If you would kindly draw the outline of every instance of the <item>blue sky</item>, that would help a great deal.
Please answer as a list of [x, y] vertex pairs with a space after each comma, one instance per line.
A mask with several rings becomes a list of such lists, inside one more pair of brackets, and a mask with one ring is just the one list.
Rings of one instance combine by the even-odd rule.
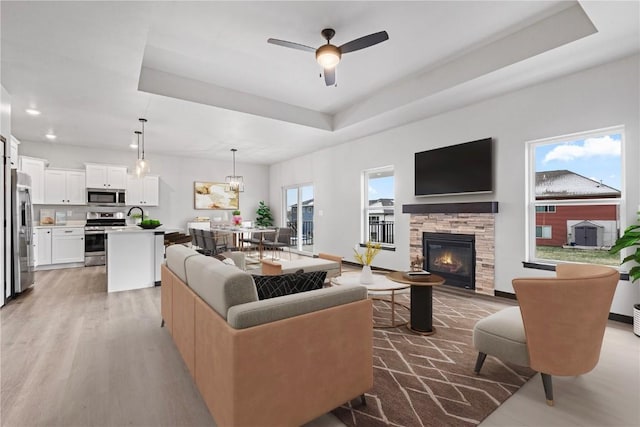
[[387, 176], [385, 177], [373, 178], [373, 177], [369, 179], [369, 200], [374, 200], [382, 198], [394, 199], [394, 176]]
[[566, 169], [597, 181], [601, 181], [606, 185], [621, 190], [621, 134], [613, 134], [605, 136], [560, 143], [535, 146], [535, 164], [536, 172]]
[[[287, 192], [287, 201], [286, 199], [287, 207], [289, 208], [297, 203], [297, 194], [298, 188], [291, 188], [286, 190]], [[303, 186], [302, 189], [302, 200], [303, 202], [314, 198], [313, 193], [313, 186]]]

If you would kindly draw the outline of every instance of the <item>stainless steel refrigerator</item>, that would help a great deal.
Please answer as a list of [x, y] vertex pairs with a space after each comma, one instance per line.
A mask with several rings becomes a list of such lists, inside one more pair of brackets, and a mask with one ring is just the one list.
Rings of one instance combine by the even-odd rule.
[[34, 284], [34, 265], [33, 246], [32, 242], [33, 236], [33, 213], [31, 199], [31, 180], [30, 175], [16, 171], [15, 169], [11, 171], [11, 187], [12, 225], [11, 229], [12, 255], [12, 294], [14, 295], [22, 292]]

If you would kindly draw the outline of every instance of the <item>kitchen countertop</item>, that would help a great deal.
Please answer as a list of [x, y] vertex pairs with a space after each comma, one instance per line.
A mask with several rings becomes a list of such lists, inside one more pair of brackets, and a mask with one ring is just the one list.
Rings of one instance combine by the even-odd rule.
[[180, 231], [179, 229], [160, 227], [153, 229], [143, 229], [137, 226], [129, 226], [125, 227], [105, 230], [107, 234], [114, 234], [137, 233], [141, 233], [158, 232], [167, 233], [176, 231]]
[[36, 225], [33, 227], [34, 229], [51, 228], [83, 228], [85, 227], [85, 223], [78, 223], [80, 224], [75, 224], [57, 225], [53, 224], [49, 225]]

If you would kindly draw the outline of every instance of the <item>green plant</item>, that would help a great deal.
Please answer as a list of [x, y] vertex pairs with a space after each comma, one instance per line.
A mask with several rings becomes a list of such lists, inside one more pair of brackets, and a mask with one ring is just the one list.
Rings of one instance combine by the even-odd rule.
[[[612, 254], [618, 254], [623, 249], [636, 247], [635, 251], [631, 254], [627, 256], [622, 260], [621, 265], [630, 261], [634, 261], [636, 264], [629, 271], [629, 275], [632, 279], [632, 283], [640, 279], [640, 224], [635, 224], [626, 228], [624, 232], [616, 241], [613, 247], [608, 251]], [[640, 212], [638, 212], [639, 216]]]
[[363, 254], [359, 253], [355, 247], [354, 250], [354, 258], [363, 265], [370, 266], [372, 262], [376, 255], [380, 252], [381, 248], [381, 243], [374, 243], [370, 241], [367, 241], [365, 250]]
[[241, 215], [241, 211], [239, 210], [233, 210], [232, 215], [236, 216]]
[[270, 208], [264, 202], [260, 200], [258, 208], [256, 211], [257, 216], [256, 219], [257, 226], [268, 227], [272, 226], [274, 220]]

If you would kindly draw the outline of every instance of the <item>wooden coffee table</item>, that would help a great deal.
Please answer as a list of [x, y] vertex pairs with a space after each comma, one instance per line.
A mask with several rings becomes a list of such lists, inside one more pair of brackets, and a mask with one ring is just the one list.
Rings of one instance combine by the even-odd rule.
[[406, 325], [408, 322], [396, 322], [395, 317], [395, 306], [397, 305], [409, 309], [406, 305], [395, 301], [395, 295], [396, 291], [408, 289], [411, 285], [407, 284], [388, 280], [388, 276], [384, 273], [380, 273], [374, 272], [373, 277], [375, 281], [371, 284], [364, 284], [360, 283], [360, 278], [361, 272], [346, 272], [341, 275], [331, 279], [331, 283], [335, 285], [361, 285], [366, 287], [371, 298], [377, 300], [390, 302], [388, 299], [378, 297], [378, 292], [390, 292], [391, 302], [391, 320], [389, 324], [381, 325], [374, 325], [374, 328], [392, 328]]
[[441, 277], [434, 274], [429, 275], [427, 280], [424, 281], [410, 280], [404, 277], [402, 272], [392, 272], [387, 275], [387, 278], [395, 282], [405, 284], [411, 286], [411, 306], [410, 323], [406, 326], [412, 331], [422, 335], [431, 335], [435, 333], [432, 316], [433, 311], [432, 298], [432, 290], [433, 286], [441, 285], [446, 281]]

